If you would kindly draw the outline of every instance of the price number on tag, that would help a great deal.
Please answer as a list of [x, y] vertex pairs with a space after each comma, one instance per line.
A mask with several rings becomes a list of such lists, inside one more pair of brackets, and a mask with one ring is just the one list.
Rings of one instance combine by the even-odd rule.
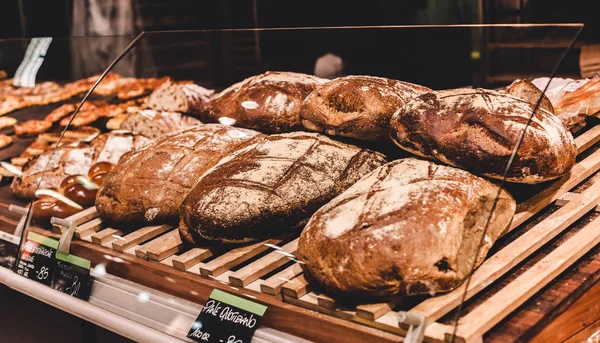
[[[225, 343], [242, 343], [244, 342], [240, 339], [235, 339], [237, 338], [233, 335], [231, 335]], [[220, 342], [223, 342], [223, 340], [220, 340]]]
[[41, 267], [41, 268], [37, 273], [37, 279], [40, 280], [45, 280], [48, 278], [49, 274], [48, 267]]
[[81, 282], [79, 280], [78, 276], [75, 276], [73, 279], [72, 285], [66, 288], [66, 293], [70, 294], [71, 296], [75, 296], [79, 295], [79, 291], [81, 286]]

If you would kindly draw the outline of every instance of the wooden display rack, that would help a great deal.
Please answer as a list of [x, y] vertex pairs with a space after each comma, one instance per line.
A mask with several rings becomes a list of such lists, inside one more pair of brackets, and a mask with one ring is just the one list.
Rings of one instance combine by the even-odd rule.
[[[425, 341], [440, 342], [447, 340], [454, 330], [451, 324], [452, 311], [460, 304], [465, 285], [448, 293], [419, 300], [395, 298], [383, 303], [346, 304], [337, 302], [334, 296], [322, 293], [306, 281], [299, 261], [294, 258], [298, 242], [298, 234], [289, 234], [233, 249], [221, 246], [193, 247], [183, 242], [176, 228], [166, 225], [143, 227], [124, 236], [121, 231], [105, 226], [93, 207], [66, 219], [76, 224], [75, 238], [79, 240], [80, 254], [91, 258], [96, 263], [106, 262], [106, 256], [117, 256], [126, 264], [126, 271], [116, 268], [115, 272], [125, 277], [146, 281], [162, 290], [189, 298], [188, 291], [204, 298], [190, 297], [201, 303], [212, 288], [219, 288], [266, 302], [272, 312], [291, 317], [287, 320], [273, 318], [264, 324], [307, 338], [322, 341], [338, 338], [342, 341], [399, 341], [408, 328], [398, 322], [398, 313], [406, 313], [425, 317], [428, 324], [425, 331]], [[595, 175], [600, 169], [600, 143], [600, 125], [596, 125], [575, 139], [580, 157], [570, 174], [542, 189], [518, 204], [517, 212], [506, 234], [504, 246], [494, 249], [473, 275], [467, 295], [470, 304], [459, 322], [457, 333], [460, 342], [481, 342], [485, 334], [600, 243], [600, 220], [593, 211], [600, 203], [600, 174]], [[557, 237], [562, 237], [559, 245], [525, 270], [520, 266]], [[165, 274], [164, 278], [173, 284], [185, 279], [194, 283], [187, 290], [139, 275], [146, 268], [147, 272]], [[519, 275], [491, 292], [489, 286], [507, 277], [507, 273]], [[314, 326], [313, 332], [304, 332], [288, 320], [302, 320], [301, 325]], [[299, 308], [311, 310], [298, 315]], [[521, 232], [515, 239], [510, 237], [515, 232]], [[55, 225], [54, 229], [58, 234], [62, 228]], [[547, 207], [553, 203], [559, 206]]]

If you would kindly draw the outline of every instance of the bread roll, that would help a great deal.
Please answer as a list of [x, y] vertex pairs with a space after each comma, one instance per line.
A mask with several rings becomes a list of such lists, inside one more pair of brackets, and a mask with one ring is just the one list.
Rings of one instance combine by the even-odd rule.
[[354, 138], [371, 141], [389, 141], [389, 122], [392, 115], [409, 100], [421, 94], [432, 92], [429, 88], [409, 83], [379, 77], [365, 76], [349, 76], [336, 79], [319, 86], [304, 100], [300, 116], [303, 126], [311, 131], [324, 132], [328, 134]]
[[194, 127], [158, 138], [145, 147], [125, 156], [120, 163], [107, 174], [96, 198], [96, 208], [104, 220], [126, 229], [141, 225], [157, 223], [177, 223], [180, 204], [205, 171], [213, 166], [225, 156], [245, 143], [263, 135], [253, 130], [240, 129], [216, 124], [208, 124]]
[[70, 175], [86, 175], [93, 164], [104, 161], [116, 164], [125, 153], [144, 144], [148, 141], [145, 137], [128, 134], [109, 133], [100, 135], [89, 142], [80, 142], [58, 147], [55, 152], [51, 149], [26, 163], [23, 167], [23, 175], [15, 177], [11, 185], [12, 192], [19, 197], [29, 199], [34, 197], [34, 193], [43, 175], [39, 188], [58, 188], [66, 177]]
[[180, 210], [183, 223], [180, 227], [182, 234], [193, 241], [200, 238], [227, 243], [245, 243], [299, 228], [321, 206], [350, 186], [365, 174], [386, 162], [385, 158], [378, 153], [335, 141], [315, 133], [296, 132], [268, 136], [230, 155], [218, 165], [206, 173], [185, 199]]
[[332, 294], [339, 296], [377, 297], [381, 296], [426, 294], [449, 291], [457, 287], [469, 273], [474, 260], [480, 265], [491, 246], [510, 222], [516, 207], [515, 201], [506, 191], [502, 191], [479, 254], [475, 256], [494, 199], [498, 193], [498, 187], [492, 183], [460, 169], [439, 165], [429, 161], [408, 158], [391, 162], [371, 172], [346, 191], [321, 208], [313, 215], [300, 236], [298, 254], [309, 274]]
[[156, 111], [173, 112], [192, 114], [198, 114], [204, 112], [207, 104], [215, 97], [214, 90], [210, 90], [192, 83], [175, 83], [167, 81], [149, 95], [147, 102], [147, 107]]
[[[493, 178], [501, 179], [512, 152], [533, 110], [534, 105], [510, 95], [491, 90], [462, 88], [452, 90], [438, 91], [422, 95], [412, 100], [392, 117], [390, 125], [390, 134], [393, 141], [400, 147], [417, 155], [436, 159], [442, 162]], [[569, 172], [575, 162], [576, 148], [572, 135], [566, 131], [558, 118], [540, 107], [533, 117], [508, 176], [508, 181], [512, 182], [533, 184], [557, 178]]]
[[327, 81], [317, 77], [304, 74], [288, 72], [268, 72], [248, 78], [224, 90], [213, 100], [209, 103], [207, 113], [200, 117], [204, 122], [220, 122], [224, 124], [233, 123], [237, 126], [254, 129], [265, 132], [272, 133], [288, 132], [301, 129], [300, 116], [301, 105], [305, 98], [319, 85]]

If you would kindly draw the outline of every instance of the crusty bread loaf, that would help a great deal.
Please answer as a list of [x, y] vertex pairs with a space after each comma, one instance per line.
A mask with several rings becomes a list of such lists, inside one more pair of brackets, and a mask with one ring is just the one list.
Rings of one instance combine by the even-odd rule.
[[389, 122], [392, 115], [409, 100], [421, 94], [432, 92], [429, 88], [405, 82], [373, 76], [346, 76], [331, 81], [317, 87], [304, 101], [300, 115], [303, 126], [311, 131], [324, 132], [330, 135], [337, 135], [371, 141], [389, 141]]
[[195, 84], [187, 82], [176, 83], [168, 81], [163, 84], [149, 95], [147, 102], [147, 107], [158, 111], [175, 112], [190, 114], [198, 114], [204, 112], [206, 105], [215, 97], [214, 90], [210, 90]]
[[[403, 149], [418, 155], [436, 159], [442, 162], [494, 178], [501, 179], [511, 154], [533, 110], [534, 105], [510, 95], [491, 90], [463, 88], [459, 89], [432, 92], [413, 99], [392, 117], [390, 125], [390, 134], [393, 141]], [[559, 119], [551, 113], [540, 108], [535, 114], [519, 149], [518, 154], [508, 174], [508, 181], [520, 183], [537, 183], [557, 178], [569, 172], [575, 162], [576, 148], [572, 135], [566, 131]]]
[[98, 136], [89, 142], [80, 142], [58, 147], [53, 155], [53, 149], [48, 150], [39, 156], [26, 163], [23, 167], [23, 174], [12, 181], [11, 188], [14, 194], [22, 198], [32, 198], [43, 174], [39, 189], [57, 188], [65, 177], [72, 175], [86, 175], [90, 167], [95, 163], [105, 161], [116, 165], [122, 156], [131, 150], [142, 146], [149, 141], [144, 137], [118, 133], [106, 133]]
[[126, 130], [140, 134], [149, 138], [155, 138], [171, 132], [184, 129], [201, 124], [201, 122], [193, 117], [185, 116], [180, 113], [174, 112], [168, 112], [153, 110], [142, 110], [135, 114], [127, 116], [120, 125], [119, 129]]
[[107, 176], [97, 195], [96, 207], [103, 219], [125, 229], [133, 227], [137, 224], [142, 225], [156, 223], [177, 223], [180, 204], [205, 171], [214, 165], [224, 156], [249, 141], [262, 136], [256, 131], [229, 127], [217, 124], [207, 124], [172, 133], [156, 139], [145, 147], [125, 156], [122, 160]]
[[179, 228], [185, 236], [229, 243], [239, 243], [248, 242], [296, 229], [303, 225], [314, 211], [351, 185], [365, 174], [386, 162], [382, 154], [332, 140], [320, 134], [301, 132], [267, 136], [230, 155], [205, 174], [183, 202], [180, 213], [183, 223]]
[[300, 110], [303, 101], [316, 87], [326, 81], [317, 77], [304, 74], [288, 72], [267, 72], [262, 74], [248, 78], [224, 90], [213, 100], [208, 105], [207, 112], [200, 118], [206, 122], [220, 122], [225, 123], [234, 122], [236, 126], [254, 129], [265, 132], [272, 133], [287, 132], [302, 129], [300, 121]]
[[544, 109], [554, 114], [555, 113], [554, 108], [550, 100], [546, 97], [542, 91], [537, 88], [534, 84], [527, 80], [517, 80], [510, 85], [507, 89], [507, 93], [524, 100], [535, 106], [541, 97], [540, 108]]
[[337, 296], [353, 296], [376, 297], [381, 296], [427, 294], [449, 291], [458, 286], [470, 271], [474, 260], [481, 264], [491, 246], [509, 224], [516, 208], [515, 200], [506, 191], [502, 191], [479, 254], [475, 256], [494, 199], [498, 193], [498, 186], [463, 170], [413, 158], [394, 161], [375, 170], [320, 209], [313, 215], [300, 236], [298, 254], [310, 275]]

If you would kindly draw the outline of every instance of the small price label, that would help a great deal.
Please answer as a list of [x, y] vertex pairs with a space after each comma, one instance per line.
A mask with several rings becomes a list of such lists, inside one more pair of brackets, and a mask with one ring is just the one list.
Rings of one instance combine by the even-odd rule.
[[261, 304], [215, 289], [210, 296], [189, 332], [187, 337], [192, 339], [197, 342], [222, 343], [249, 343], [259, 325], [260, 320], [268, 308]]
[[15, 264], [17, 258], [20, 242], [20, 237], [4, 232], [0, 232], [0, 266], [7, 268], [12, 269]]
[[55, 265], [55, 256], [59, 242], [53, 239], [31, 232], [30, 232], [24, 245], [17, 266], [17, 273], [20, 275], [44, 284], [50, 286], [52, 282]]
[[86, 301], [89, 299], [91, 288], [91, 280], [90, 275], [91, 261], [72, 255], [57, 251], [56, 254], [56, 263], [54, 275], [52, 283], [52, 288], [62, 292]]
[[20, 242], [20, 237], [4, 232], [0, 232], [0, 266], [10, 269], [12, 269], [15, 264], [17, 258]]

